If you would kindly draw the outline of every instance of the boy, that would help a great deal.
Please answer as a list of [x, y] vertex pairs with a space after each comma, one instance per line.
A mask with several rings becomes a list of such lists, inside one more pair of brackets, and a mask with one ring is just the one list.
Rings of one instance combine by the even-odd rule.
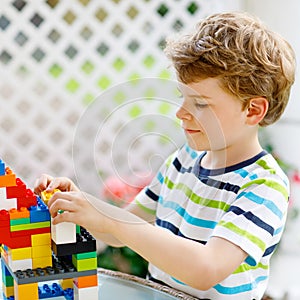
[[[261, 299], [267, 286], [270, 258], [281, 237], [286, 217], [289, 193], [288, 180], [272, 156], [262, 149], [258, 140], [258, 127], [274, 123], [282, 114], [288, 101], [291, 86], [294, 82], [295, 64], [294, 54], [288, 43], [279, 36], [265, 28], [259, 21], [243, 13], [223, 13], [210, 16], [199, 23], [194, 33], [182, 36], [176, 40], [168, 41], [165, 51], [175, 67], [180, 84], [179, 88], [183, 96], [183, 102], [177, 112], [187, 139], [187, 144], [168, 158], [151, 184], [141, 192], [127, 210], [114, 207], [80, 191], [71, 180], [43, 175], [37, 180], [35, 191], [39, 193], [46, 188], [49, 192], [58, 187], [65, 192], [56, 192], [48, 203], [54, 224], [65, 221], [74, 222], [86, 228], [96, 237], [114, 246], [126, 245], [149, 261], [150, 278], [186, 292], [202, 299]], [[65, 210], [64, 214], [56, 214], [59, 209]]]

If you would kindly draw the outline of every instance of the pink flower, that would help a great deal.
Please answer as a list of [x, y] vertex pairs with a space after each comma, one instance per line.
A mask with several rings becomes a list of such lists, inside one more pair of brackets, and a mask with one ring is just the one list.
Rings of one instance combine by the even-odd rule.
[[151, 175], [137, 174], [140, 176], [128, 177], [125, 179], [119, 178], [121, 177], [116, 177], [112, 176], [107, 178], [104, 183], [104, 186], [102, 190], [102, 197], [107, 201], [111, 203], [120, 207], [123, 207], [129, 204], [135, 197], [145, 186], [149, 184], [153, 176]]

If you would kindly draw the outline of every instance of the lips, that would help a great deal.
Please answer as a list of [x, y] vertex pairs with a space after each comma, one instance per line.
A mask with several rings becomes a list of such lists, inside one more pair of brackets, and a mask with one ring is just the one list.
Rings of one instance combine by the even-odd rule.
[[190, 134], [192, 134], [202, 132], [199, 130], [187, 129], [183, 128], [185, 132], [185, 133]]

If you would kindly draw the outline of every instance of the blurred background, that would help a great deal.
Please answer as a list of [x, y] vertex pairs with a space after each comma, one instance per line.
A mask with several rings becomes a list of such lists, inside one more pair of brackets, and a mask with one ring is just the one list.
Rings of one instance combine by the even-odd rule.
[[[211, 13], [234, 10], [247, 11], [258, 16], [272, 29], [283, 35], [295, 49], [299, 62], [300, 56], [300, 40], [298, 34], [300, 26], [300, 11], [296, 0], [146, 0], [142, 1], [124, 0], [77, 0], [67, 1], [51, 0], [45, 1], [0, 0], [0, 156], [30, 187], [41, 173], [71, 177], [83, 188], [120, 206], [120, 197], [125, 197], [128, 202], [149, 180], [164, 158], [182, 144], [184, 140], [177, 121], [173, 118], [176, 108], [171, 101], [157, 101], [157, 99], [172, 99], [177, 96], [173, 86], [165, 85], [164, 80], [173, 81], [175, 77], [163, 52], [166, 37], [191, 28], [200, 19]], [[300, 123], [299, 78], [297, 78], [287, 110], [280, 121], [261, 132], [261, 139], [266, 148], [273, 152], [290, 177], [292, 192], [289, 215], [285, 235], [274, 257], [268, 293], [275, 299], [300, 299], [299, 279], [300, 275], [300, 219], [298, 215], [300, 204], [300, 179], [299, 175]], [[117, 249], [102, 247], [99, 256], [99, 265], [109, 268], [144, 276], [147, 264], [128, 248]], [[136, 101], [129, 103], [127, 99], [132, 98], [132, 90], [148, 101]], [[104, 119], [109, 121], [104, 133], [99, 134], [99, 125]], [[121, 107], [119, 117], [109, 118], [111, 111]], [[90, 118], [90, 111], [96, 112], [97, 121]], [[145, 82], [144, 78], [156, 78]], [[104, 185], [110, 189], [103, 191]]]

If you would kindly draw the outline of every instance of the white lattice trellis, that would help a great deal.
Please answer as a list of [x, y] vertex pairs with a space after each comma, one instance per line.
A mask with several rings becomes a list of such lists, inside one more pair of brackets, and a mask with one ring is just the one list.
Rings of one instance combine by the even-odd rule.
[[[2, 0], [0, 10], [0, 100], [0, 139], [1, 147], [0, 156], [21, 176], [31, 184], [42, 171], [57, 175], [74, 176], [72, 157], [72, 145], [77, 122], [89, 103], [104, 91], [111, 89], [118, 105], [126, 100], [126, 92], [117, 89], [125, 86], [121, 83], [137, 78], [151, 77], [171, 79], [173, 76], [162, 50], [165, 38], [176, 31], [193, 26], [195, 22], [204, 16], [213, 12], [225, 10], [239, 9], [239, 0], [179, 0], [149, 1], [117, 0], [98, 1], [94, 0], [82, 0], [64, 1], [54, 0], [42, 1]], [[145, 132], [158, 132], [162, 127], [159, 120], [166, 120], [174, 114], [175, 107], [169, 104], [163, 108], [155, 97], [160, 97], [158, 92], [150, 92], [148, 88], [141, 97], [155, 96], [150, 111], [153, 117], [145, 117], [149, 108], [149, 101], [139, 101], [134, 104], [132, 110], [125, 114], [127, 119], [122, 123], [118, 117], [111, 123], [106, 137], [107, 141], [96, 146], [97, 155], [104, 157], [97, 165], [101, 174], [110, 174], [112, 160], [107, 158], [111, 144], [116, 135], [122, 140], [122, 135], [126, 130], [134, 131], [136, 127], [142, 128], [141, 122], [145, 121]], [[143, 135], [138, 131], [142, 138], [138, 141], [135, 135], [127, 135], [135, 141], [130, 143], [131, 151], [126, 158], [129, 168], [143, 167], [149, 158], [156, 154], [165, 155], [173, 149], [176, 143], [168, 142], [154, 134]], [[86, 154], [82, 151], [75, 164], [79, 169], [82, 162], [82, 173], [86, 170]], [[114, 162], [124, 162], [124, 157], [120, 148], [120, 158], [114, 151]], [[89, 173], [81, 179], [91, 186], [98, 184], [89, 180]], [[153, 118], [155, 112], [160, 116], [166, 115], [166, 118]], [[180, 131], [175, 121], [173, 131]], [[127, 120], [136, 120], [137, 124], [133, 125]], [[156, 122], [151, 128], [151, 118]], [[166, 98], [172, 97], [173, 89]]]

